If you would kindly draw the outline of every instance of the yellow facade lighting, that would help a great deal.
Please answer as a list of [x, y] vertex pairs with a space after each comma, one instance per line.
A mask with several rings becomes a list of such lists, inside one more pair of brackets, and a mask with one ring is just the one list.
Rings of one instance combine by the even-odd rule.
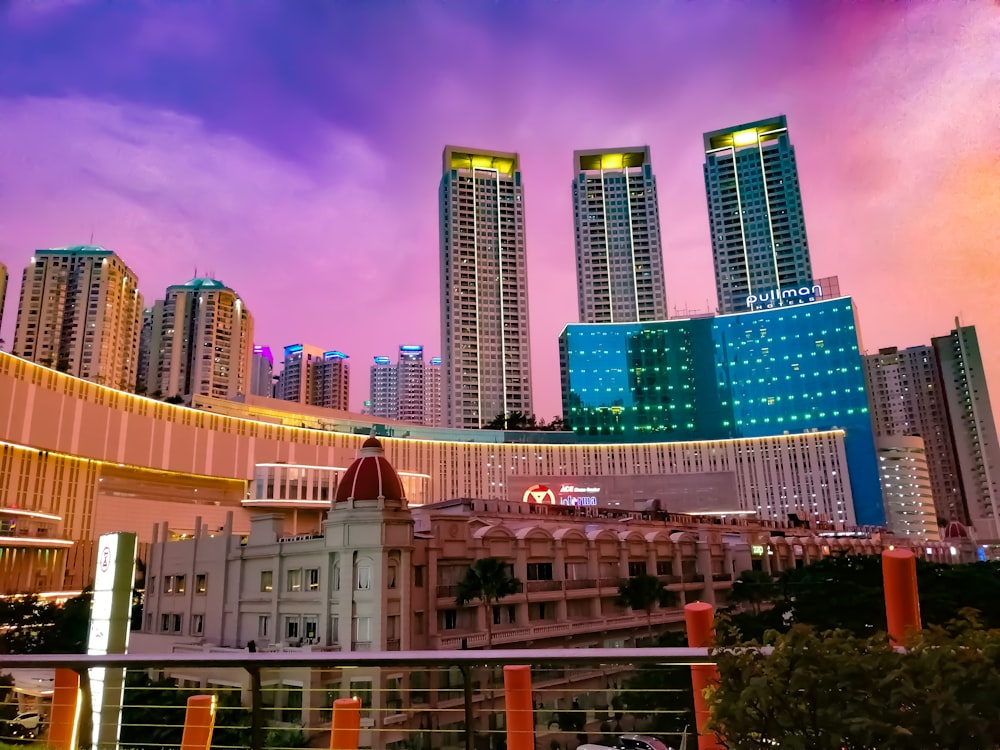
[[757, 143], [759, 138], [758, 131], [755, 129], [750, 129], [733, 133], [733, 145], [739, 147], [752, 145]]

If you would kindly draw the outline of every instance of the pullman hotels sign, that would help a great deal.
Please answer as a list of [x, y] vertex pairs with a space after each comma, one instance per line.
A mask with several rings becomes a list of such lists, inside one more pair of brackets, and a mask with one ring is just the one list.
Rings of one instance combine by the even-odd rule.
[[818, 285], [795, 288], [773, 289], [760, 294], [751, 294], [746, 297], [746, 309], [751, 310], [766, 309], [784, 305], [812, 302], [823, 296], [822, 287]]

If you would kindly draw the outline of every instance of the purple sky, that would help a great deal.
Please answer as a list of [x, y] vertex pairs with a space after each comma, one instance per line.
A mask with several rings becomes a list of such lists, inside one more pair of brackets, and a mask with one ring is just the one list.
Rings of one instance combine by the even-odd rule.
[[956, 313], [977, 326], [998, 401], [1000, 393], [1000, 6], [993, 2], [601, 2], [541, 0], [370, 2], [225, 2], [8, 0], [0, 4], [0, 257], [13, 271], [2, 337], [12, 340], [21, 270], [35, 248], [94, 242], [117, 251], [138, 274], [147, 303], [198, 272], [211, 274], [238, 290], [256, 317], [257, 342], [273, 348], [300, 341], [346, 351], [353, 359], [352, 405], [368, 398], [368, 367], [374, 354], [394, 354], [399, 343], [423, 343], [429, 355], [439, 354], [437, 189], [445, 143], [521, 152], [525, 187], [535, 409], [545, 419], [559, 412], [557, 335], [576, 315], [571, 197], [572, 149], [650, 144], [659, 187], [668, 298], [671, 309], [715, 304], [701, 164], [701, 132], [780, 113], [787, 114], [799, 166], [816, 275], [840, 275], [841, 287], [859, 301], [865, 347], [918, 344], [951, 329]]

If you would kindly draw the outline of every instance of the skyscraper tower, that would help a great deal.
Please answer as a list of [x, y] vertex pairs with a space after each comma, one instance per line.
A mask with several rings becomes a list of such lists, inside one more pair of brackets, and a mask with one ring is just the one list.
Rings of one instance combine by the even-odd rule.
[[575, 151], [573, 194], [579, 316], [583, 323], [635, 322], [666, 319], [667, 311], [656, 185], [650, 162], [650, 148], [645, 147]]
[[949, 335], [932, 338], [932, 346], [938, 359], [951, 428], [954, 439], [958, 469], [969, 517], [980, 539], [1000, 540], [1000, 445], [989, 394], [982, 356], [974, 326], [962, 326], [956, 319], [956, 326]]
[[114, 252], [99, 247], [76, 246], [64, 248], [37, 250], [24, 272], [13, 348], [12, 353], [19, 357], [50, 366], [75, 376], [123, 390], [131, 390], [135, 388], [143, 305], [136, 276]]
[[254, 345], [253, 350], [250, 393], [254, 395], [271, 398], [274, 393], [274, 383], [273, 376], [274, 358], [269, 346]]
[[443, 396], [448, 427], [478, 428], [497, 417], [516, 411], [532, 413], [523, 186], [517, 153], [473, 150], [449, 146], [444, 149], [443, 172], [439, 193], [440, 209], [442, 352], [445, 370]]
[[348, 355], [336, 350], [325, 350], [311, 345], [297, 344], [284, 347], [284, 365], [275, 385], [275, 398], [344, 411], [348, 410], [350, 377]]
[[419, 345], [400, 345], [396, 364], [387, 356], [375, 356], [370, 372], [370, 389], [369, 413], [374, 416], [431, 426], [441, 426], [441, 358], [433, 358], [426, 362], [423, 357], [423, 347]]
[[794, 148], [790, 143], [785, 115], [704, 133], [705, 162], [704, 170], [715, 271], [719, 314], [814, 300], [813, 275], [807, 240]]
[[251, 314], [237, 293], [217, 279], [195, 278], [184, 284], [167, 287], [165, 299], [154, 304], [149, 358], [156, 363], [148, 377], [152, 388], [164, 396], [182, 396], [203, 395], [224, 398], [244, 396], [250, 392], [253, 348], [253, 322]]
[[954, 442], [937, 354], [930, 345], [921, 345], [900, 350], [895, 347], [883, 348], [876, 354], [865, 355], [862, 359], [875, 437], [883, 442], [890, 438], [918, 436], [923, 440], [931, 488], [938, 518], [968, 524], [969, 520], [962, 494]]
[[398, 400], [397, 369], [388, 356], [375, 356], [370, 371], [370, 402], [372, 415], [388, 419], [396, 419], [398, 414]]

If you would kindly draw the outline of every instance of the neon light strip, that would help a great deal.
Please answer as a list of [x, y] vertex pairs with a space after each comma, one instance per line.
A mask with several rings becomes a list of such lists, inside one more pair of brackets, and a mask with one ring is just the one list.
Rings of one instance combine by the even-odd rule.
[[749, 259], [748, 257], [745, 232], [745, 228], [742, 215], [742, 209], [741, 194], [738, 173], [738, 166], [735, 154], [736, 150], [733, 147], [731, 150], [734, 174], [734, 180], [736, 184], [738, 211], [745, 264], [747, 284], [747, 295], [752, 294], [752, 286]]
[[[481, 371], [480, 320], [479, 272], [478, 265], [479, 254], [478, 239], [479, 228], [478, 221], [478, 202], [476, 176], [477, 168], [471, 165], [470, 159], [472, 190], [473, 225], [474, 265], [476, 324], [476, 377], [477, 399], [477, 415], [478, 425], [481, 429], [483, 423], [481, 385], [482, 375]], [[460, 372], [459, 393], [460, 399], [464, 398], [464, 380]], [[464, 405], [462, 411], [464, 415]]]
[[638, 287], [637, 283], [634, 240], [632, 225], [632, 218], [630, 189], [628, 177], [628, 168], [623, 165], [623, 174], [625, 185], [625, 201], [627, 208], [628, 225], [630, 252], [631, 258], [635, 311], [636, 315], [635, 319], [637, 322], [642, 320], [639, 308]]
[[23, 537], [0, 536], [0, 545], [5, 546], [46, 547], [69, 547], [73, 545], [73, 541], [62, 539]]
[[0, 507], [0, 514], [6, 514], [24, 516], [35, 518], [51, 520], [57, 521], [61, 521], [63, 517], [36, 511], [23, 510], [5, 507]]
[[605, 248], [608, 297], [610, 316], [610, 322], [614, 324], [614, 301], [612, 267], [610, 255], [610, 234], [608, 230], [606, 194], [605, 183], [605, 175], [602, 158], [600, 171], [601, 181], [602, 215], [605, 234], [604, 240]]
[[[259, 463], [254, 466], [260, 468], [264, 467], [268, 468], [273, 467], [304, 469], [309, 469], [325, 471], [346, 471], [347, 467], [326, 466], [312, 465], [307, 465], [280, 463]], [[402, 471], [397, 471], [398, 474], [408, 476], [430, 478], [430, 475], [421, 473]]]
[[769, 199], [769, 193], [760, 136], [770, 134], [771, 131], [758, 134], [757, 142], [765, 200], [771, 245], [772, 259], [775, 272], [775, 284], [780, 307], [783, 303], [783, 299], [781, 296], [781, 286], [776, 247], [771, 216], [771, 209]]
[[[507, 368], [505, 327], [506, 317], [503, 288], [504, 278], [502, 252], [502, 238], [501, 203], [499, 177], [499, 172], [496, 172], [496, 209], [497, 225], [496, 229], [497, 245], [498, 279], [500, 306], [500, 311], [501, 369], [502, 399], [505, 427], [507, 426], [506, 417], [508, 410], [506, 387], [506, 378]], [[515, 230], [515, 244], [516, 242], [516, 228]]]

